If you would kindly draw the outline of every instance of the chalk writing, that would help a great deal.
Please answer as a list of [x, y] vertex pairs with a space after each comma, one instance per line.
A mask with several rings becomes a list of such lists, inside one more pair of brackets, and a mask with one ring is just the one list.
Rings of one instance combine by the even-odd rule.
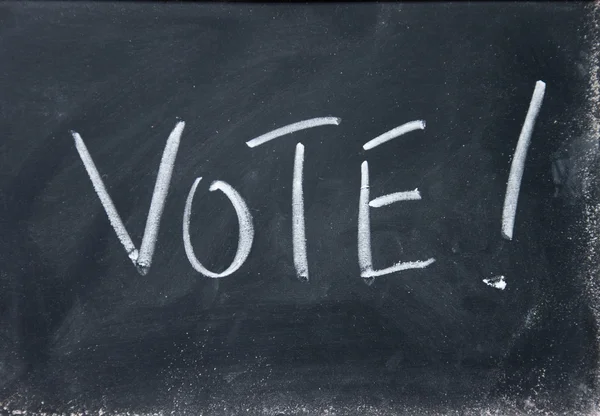
[[245, 143], [252, 148], [258, 146], [278, 137], [302, 130], [327, 125], [340, 125], [341, 119], [337, 117], [322, 117], [320, 118], [315, 118], [294, 123], [287, 125], [262, 135], [255, 138]]
[[[308, 263], [306, 245], [303, 191], [303, 185], [304, 147], [301, 143], [297, 143], [295, 152], [294, 165], [292, 184], [292, 233], [294, 264], [297, 276], [300, 280], [309, 281]], [[341, 119], [337, 117], [322, 117], [302, 121], [290, 124], [269, 132], [245, 143], [252, 148], [258, 146], [276, 138], [298, 131], [315, 127], [329, 125], [340, 125]]]
[[196, 257], [194, 252], [189, 230], [191, 213], [193, 200], [197, 187], [202, 178], [198, 177], [194, 182], [189, 192], [184, 209], [183, 222], [183, 234], [184, 246], [187, 257], [193, 268], [200, 273], [208, 277], [215, 278], [219, 278], [227, 276], [238, 270], [246, 260], [251, 251], [254, 235], [254, 231], [252, 217], [248, 208], [242, 197], [228, 184], [222, 181], [216, 181], [211, 184], [209, 191], [220, 190], [229, 198], [237, 214], [239, 225], [239, 232], [238, 247], [234, 259], [229, 267], [221, 273], [215, 273], [205, 268]]
[[358, 258], [362, 277], [366, 279], [369, 284], [373, 282], [372, 278], [410, 269], [424, 268], [434, 263], [436, 259], [432, 258], [425, 261], [421, 261], [399, 262], [387, 268], [374, 271], [372, 263], [371, 241], [369, 197], [370, 188], [369, 183], [369, 173], [368, 162], [364, 161], [361, 166], [361, 181], [358, 224]]
[[525, 161], [536, 119], [539, 113], [542, 103], [545, 91], [545, 83], [541, 81], [537, 81], [528, 110], [524, 124], [522, 128], [512, 162], [507, 187], [502, 216], [502, 234], [505, 239], [512, 240], [513, 236], [513, 231], [519, 194], [524, 168]]
[[304, 152], [304, 147], [300, 142], [296, 146], [295, 154], [292, 197], [293, 244], [294, 262], [298, 277], [305, 280], [309, 279], [306, 247], [305, 224], [305, 220], [303, 194], [303, 188], [302, 184], [303, 178]]
[[384, 133], [371, 140], [363, 145], [363, 150], [369, 150], [374, 148], [388, 141], [412, 131], [417, 130], [424, 130], [426, 125], [425, 120], [415, 120], [417, 121], [412, 121], [399, 126]]
[[[71, 131], [76, 149], [117, 237], [140, 274], [145, 275], [150, 269], [158, 237], [160, 223], [171, 180], [177, 153], [185, 123], [179, 120], [168, 137], [159, 167], [141, 244], [139, 252], [124, 225], [89, 152], [79, 133]], [[400, 261], [386, 268], [378, 269], [373, 268], [371, 244], [370, 209], [385, 207], [397, 202], [423, 200], [419, 190], [396, 192], [370, 199], [369, 166], [366, 160], [361, 163], [361, 182], [359, 196], [357, 235], [358, 263], [361, 276], [369, 285], [378, 277], [410, 269], [424, 269], [436, 261], [433, 257], [426, 260]], [[196, 257], [190, 235], [190, 223], [193, 201], [198, 186], [202, 178], [198, 177], [193, 183], [186, 199], [183, 217], [183, 239], [186, 256], [194, 269], [203, 275], [212, 278], [221, 278], [232, 274], [242, 266], [250, 254], [254, 237], [254, 227], [250, 211], [243, 198], [233, 187], [222, 181], [214, 181], [209, 188], [211, 192], [219, 190], [227, 196], [236, 211], [239, 225], [238, 247], [232, 263], [221, 273], [208, 270]], [[512, 239], [519, 192], [523, 175], [525, 161], [535, 122], [541, 107], [545, 91], [545, 82], [537, 81], [513, 157], [502, 213], [502, 237]], [[294, 265], [298, 279], [305, 281], [309, 280], [303, 187], [304, 161], [305, 149], [303, 143], [297, 143], [295, 148], [292, 183], [292, 232]], [[246, 142], [248, 147], [253, 148], [279, 137], [314, 127], [341, 124], [341, 119], [337, 117], [319, 117], [290, 124], [271, 131]], [[412, 131], [425, 129], [425, 120], [415, 120], [396, 127], [365, 143], [362, 149], [369, 150]], [[503, 276], [482, 280], [487, 285], [502, 290], [507, 286]]]
[[75, 140], [76, 148], [82, 160], [96, 192], [117, 235], [140, 274], [145, 275], [150, 269], [155, 248], [161, 219], [165, 202], [170, 184], [173, 169], [182, 133], [185, 126], [184, 121], [179, 121], [169, 136], [164, 150], [156, 180], [140, 250], [138, 251], [124, 225], [87, 148], [78, 132], [70, 132]]

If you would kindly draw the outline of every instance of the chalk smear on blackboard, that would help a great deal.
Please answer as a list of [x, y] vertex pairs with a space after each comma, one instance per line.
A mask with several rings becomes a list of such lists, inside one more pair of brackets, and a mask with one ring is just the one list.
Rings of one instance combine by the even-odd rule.
[[337, 117], [319, 117], [298, 122], [287, 125], [271, 131], [246, 142], [247, 146], [251, 148], [258, 146], [279, 137], [302, 130], [325, 125], [339, 125], [341, 122], [341, 118]]
[[238, 247], [234, 259], [228, 268], [220, 273], [213, 272], [205, 268], [196, 257], [192, 245], [189, 231], [192, 206], [194, 196], [198, 185], [203, 177], [198, 177], [195, 180], [189, 192], [184, 209], [183, 222], [183, 232], [184, 248], [188, 259], [194, 269], [205, 276], [213, 278], [219, 278], [227, 276], [238, 270], [244, 263], [250, 253], [253, 242], [254, 234], [253, 220], [250, 212], [246, 204], [240, 195], [235, 189], [225, 182], [221, 181], [216, 181], [211, 184], [209, 191], [213, 191], [220, 190], [229, 198], [237, 214], [239, 225], [239, 230]]
[[[361, 272], [361, 277], [368, 279], [385, 275], [400, 271], [412, 269], [424, 268], [435, 262], [434, 258], [423, 261], [398, 262], [392, 266], [378, 270], [373, 269], [372, 261], [371, 240], [369, 201], [370, 196], [369, 175], [368, 162], [364, 161], [361, 165], [361, 183], [359, 205], [358, 228], [358, 253], [359, 265]], [[372, 279], [368, 281], [372, 284]]]
[[185, 123], [184, 121], [179, 121], [170, 134], [164, 149], [155, 184], [140, 250], [138, 251], [125, 227], [84, 142], [79, 133], [71, 131], [78, 152], [94, 188], [103, 206], [111, 224], [123, 246], [140, 274], [146, 275], [150, 269], [158, 235], [162, 215], [171, 180], [176, 157]]
[[496, 276], [491, 278], [483, 279], [484, 283], [489, 286], [500, 290], [504, 290], [506, 288], [507, 284], [503, 275], [499, 275], [501, 276]]
[[394, 128], [378, 136], [364, 144], [363, 147], [364, 150], [369, 150], [374, 148], [382, 144], [395, 138], [415, 130], [424, 130], [426, 126], [425, 120], [415, 120], [404, 124]]
[[540, 110], [544, 96], [546, 84], [542, 81], [537, 81], [535, 87], [525, 120], [519, 138], [512, 162], [508, 181], [502, 216], [502, 235], [505, 239], [512, 240], [519, 193], [524, 170], [524, 166], [535, 122]]
[[304, 147], [301, 143], [297, 143], [295, 153], [292, 193], [292, 212], [293, 228], [292, 232], [293, 236], [293, 254], [295, 266], [298, 277], [304, 280], [309, 280], [306, 246], [305, 226], [303, 192], [303, 175], [304, 153]]

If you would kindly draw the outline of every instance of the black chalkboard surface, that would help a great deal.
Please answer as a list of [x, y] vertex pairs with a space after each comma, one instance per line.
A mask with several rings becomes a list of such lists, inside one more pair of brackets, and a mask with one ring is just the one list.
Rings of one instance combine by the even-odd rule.
[[597, 408], [599, 295], [598, 277], [600, 210], [598, 190], [599, 86], [598, 6], [590, 3], [413, 3], [350, 4], [36, 3], [0, 3], [0, 414], [380, 415], [473, 414], [594, 414]]

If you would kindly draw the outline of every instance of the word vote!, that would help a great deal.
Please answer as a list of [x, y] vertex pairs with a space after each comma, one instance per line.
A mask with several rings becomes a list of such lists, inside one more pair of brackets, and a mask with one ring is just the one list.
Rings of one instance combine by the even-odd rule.
[[[161, 159], [140, 248], [136, 248], [120, 217], [89, 152], [79, 133], [71, 131], [76, 148], [100, 200], [117, 235], [140, 274], [147, 274], [151, 266], [157, 240], [159, 228], [180, 141], [185, 125], [185, 121], [179, 121], [170, 134]], [[371, 245], [370, 210], [401, 201], [421, 200], [418, 189], [393, 193], [370, 199], [369, 174], [368, 162], [364, 161], [361, 166], [361, 179], [358, 220], [358, 261], [362, 279], [371, 284], [374, 278], [409, 269], [425, 268], [435, 262], [435, 258], [413, 261], [401, 261], [389, 267], [377, 270], [373, 268]], [[188, 195], [183, 214], [183, 238], [186, 255], [193, 268], [205, 276], [213, 278], [225, 277], [235, 272], [244, 264], [250, 253], [254, 237], [253, 219], [245, 201], [233, 187], [222, 181], [214, 181], [208, 191], [221, 191], [228, 197], [236, 212], [239, 223], [239, 235], [237, 251], [231, 265], [219, 273], [207, 269], [196, 257], [190, 237], [190, 219], [193, 201], [197, 188], [202, 178], [195, 178]], [[502, 216], [502, 236], [507, 239], [512, 239], [517, 203], [526, 155], [536, 119], [540, 109], [546, 87], [542, 81], [537, 81], [512, 162]], [[295, 152], [292, 185], [292, 227], [294, 264], [298, 278], [305, 281], [309, 280], [309, 274], [306, 247], [303, 189], [304, 146], [297, 142]], [[340, 124], [341, 119], [334, 117], [321, 117], [298, 122], [277, 129], [246, 142], [251, 149], [274, 139], [297, 131], [320, 126]], [[363, 144], [364, 150], [370, 150], [388, 141], [412, 131], [425, 129], [425, 121], [415, 120], [396, 127]]]

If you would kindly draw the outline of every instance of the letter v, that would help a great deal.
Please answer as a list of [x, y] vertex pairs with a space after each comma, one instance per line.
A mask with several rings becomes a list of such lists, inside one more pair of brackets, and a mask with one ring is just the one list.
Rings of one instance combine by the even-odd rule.
[[138, 252], [120, 217], [86, 146], [78, 132], [71, 131], [79, 155], [92, 182], [93, 186], [120, 241], [126, 249], [129, 257], [141, 275], [146, 275], [150, 269], [158, 235], [161, 218], [171, 179], [173, 168], [185, 123], [184, 121], [179, 121], [171, 133], [167, 141], [162, 157], [157, 176], [140, 249]]

